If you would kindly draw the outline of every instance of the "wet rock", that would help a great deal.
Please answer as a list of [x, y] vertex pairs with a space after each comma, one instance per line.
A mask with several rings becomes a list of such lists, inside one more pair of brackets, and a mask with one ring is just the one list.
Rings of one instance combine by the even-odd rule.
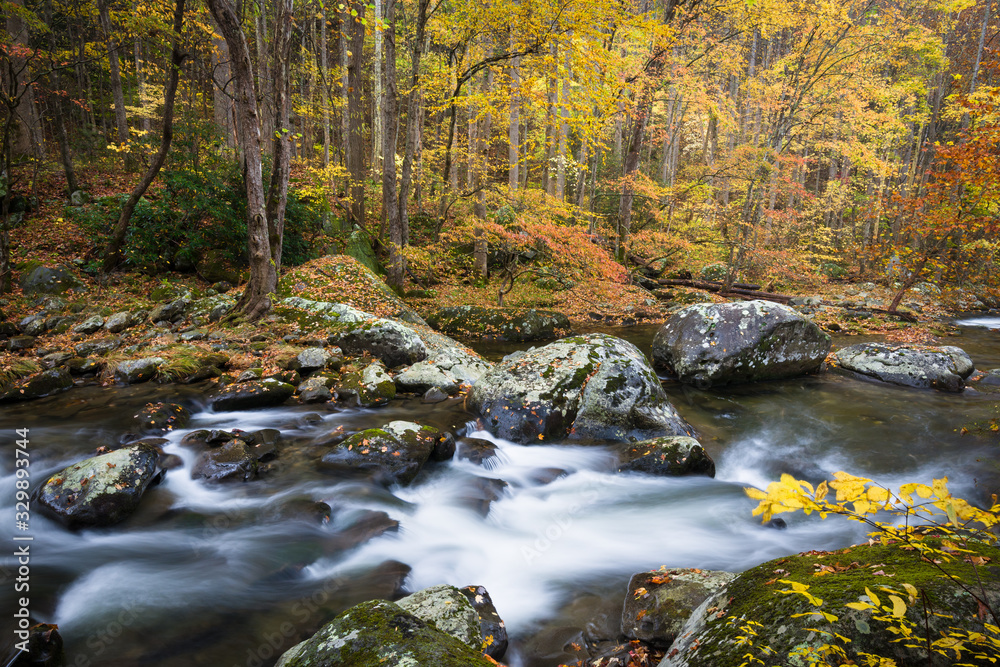
[[30, 349], [34, 346], [36, 340], [34, 336], [26, 335], [22, 335], [20, 336], [12, 336], [7, 342], [7, 348], [11, 351], [20, 351]]
[[428, 317], [427, 322], [434, 328], [447, 334], [513, 341], [527, 341], [553, 339], [570, 332], [571, 326], [567, 317], [561, 313], [545, 310], [472, 306], [455, 306], [440, 309]]
[[312, 377], [298, 385], [297, 391], [299, 395], [299, 400], [304, 403], [328, 402], [334, 397], [328, 387], [334, 383], [328, 378], [324, 377]]
[[347, 355], [358, 356], [368, 353], [384, 362], [387, 367], [392, 368], [397, 366], [414, 364], [427, 358], [427, 349], [422, 339], [410, 328], [392, 320], [379, 319], [351, 325], [343, 332], [332, 334], [334, 341]]
[[99, 315], [94, 315], [72, 327], [72, 332], [81, 334], [88, 335], [95, 333], [104, 326], [105, 321], [103, 317]]
[[324, 349], [319, 347], [311, 347], [299, 353], [288, 365], [288, 369], [298, 371], [304, 375], [323, 369], [332, 358], [331, 353]]
[[274, 459], [278, 453], [278, 448], [281, 438], [280, 430], [268, 428], [245, 433], [241, 437], [247, 444], [252, 454], [257, 461], [264, 462]]
[[63, 640], [58, 631], [58, 626], [52, 624], [36, 623], [33, 618], [24, 619], [30, 624], [25, 630], [15, 629], [13, 633], [18, 639], [8, 645], [5, 652], [0, 653], [4, 667], [62, 667], [65, 663], [65, 658], [63, 650]]
[[62, 351], [57, 352], [53, 352], [46, 355], [42, 358], [42, 364], [45, 369], [50, 369], [65, 365], [73, 358], [73, 353]]
[[160, 454], [150, 445], [141, 444], [130, 446], [79, 462], [66, 468], [51, 476], [36, 493], [36, 499], [43, 513], [71, 529], [112, 525], [125, 519], [137, 508], [147, 487], [158, 478], [157, 462]]
[[156, 306], [149, 312], [149, 318], [151, 322], [173, 322], [182, 318], [191, 301], [187, 294], [167, 303]]
[[456, 458], [460, 460], [466, 460], [476, 464], [491, 467], [489, 463], [497, 458], [497, 446], [493, 443], [487, 440], [476, 438], [464, 438], [458, 441], [456, 449]]
[[426, 361], [422, 361], [414, 364], [394, 377], [394, 382], [398, 391], [405, 393], [417, 393], [422, 394], [432, 389], [436, 389], [448, 396], [458, 394], [460, 381], [451, 372]]
[[103, 338], [84, 342], [74, 345], [74, 350], [78, 356], [82, 357], [99, 356], [103, 356], [121, 346], [122, 342], [120, 337], [116, 336], [111, 336]]
[[434, 444], [431, 455], [431, 460], [438, 462], [446, 461], [453, 458], [456, 450], [456, 442], [454, 437], [451, 433], [443, 432], [438, 432], [434, 439]]
[[[944, 637], [952, 628], [962, 632], [985, 632], [979, 603], [943, 574], [938, 566], [967, 582], [975, 582], [976, 591], [994, 607], [1000, 599], [1000, 582], [992, 573], [987, 577], [974, 573], [972, 566], [962, 559], [979, 555], [995, 564], [1000, 558], [999, 549], [970, 539], [962, 544], [972, 552], [946, 563], [930, 564], [896, 545], [862, 545], [823, 554], [815, 551], [769, 561], [740, 573], [727, 586], [701, 604], [687, 620], [659, 667], [712, 667], [741, 664], [748, 649], [735, 639], [745, 633], [748, 620], [760, 624], [753, 628], [773, 652], [767, 664], [793, 664], [792, 650], [816, 649], [835, 633], [847, 639], [836, 644], [847, 648], [847, 659], [858, 660], [864, 652], [892, 660], [898, 665], [927, 665], [939, 667], [954, 665], [953, 655], [927, 654], [924, 637]], [[875, 620], [871, 612], [847, 608], [846, 604], [871, 601], [866, 587], [880, 597], [880, 604], [892, 609], [894, 605], [882, 587], [900, 590], [902, 581], [918, 589], [916, 604], [906, 603], [900, 622], [917, 629], [921, 642], [901, 642], [890, 629], [894, 624]], [[791, 589], [791, 585], [774, 582], [776, 577], [809, 586], [809, 593], [823, 600], [822, 609], [838, 617], [833, 622], [816, 621], [816, 607], [802, 595], [776, 594], [776, 590]], [[815, 577], [817, 562], [847, 566], [846, 570]], [[819, 626], [825, 633], [821, 635], [813, 630]], [[897, 596], [906, 602], [905, 591]]]
[[962, 349], [953, 346], [929, 347], [910, 345], [893, 345], [878, 343], [866, 343], [849, 346], [837, 351], [834, 356], [838, 368], [892, 384], [921, 388], [934, 388], [942, 391], [957, 392], [964, 388], [965, 382], [974, 369], [971, 359]]
[[481, 656], [479, 652], [390, 602], [382, 599], [359, 604], [342, 613], [308, 640], [287, 651], [277, 663], [277, 667], [345, 667], [363, 665], [382, 665], [389, 667], [424, 665], [439, 667], [488, 667], [493, 664]]
[[164, 364], [165, 360], [160, 357], [149, 357], [145, 358], [120, 362], [115, 365], [114, 377], [117, 382], [128, 384], [135, 384], [148, 381], [155, 376], [160, 366]]
[[90, 358], [74, 357], [68, 361], [66, 364], [72, 376], [79, 376], [98, 373], [102, 367], [102, 363]]
[[793, 377], [818, 370], [830, 349], [831, 338], [816, 325], [789, 307], [764, 301], [750, 301], [741, 303], [701, 304], [684, 308], [673, 314], [661, 328], [654, 339], [652, 353], [655, 364], [673, 374], [681, 381], [703, 387]]
[[336, 387], [336, 391], [340, 400], [355, 404], [361, 407], [373, 407], [387, 404], [396, 395], [396, 387], [381, 361], [375, 361], [370, 364], [360, 371], [355, 370], [343, 372]]
[[225, 386], [210, 396], [209, 400], [213, 410], [218, 411], [248, 410], [279, 405], [283, 403], [294, 394], [295, 389], [292, 385], [271, 380], [259, 380]]
[[111, 333], [119, 333], [125, 330], [133, 327], [140, 323], [145, 319], [146, 315], [144, 311], [130, 312], [124, 311], [115, 313], [108, 317], [104, 325], [104, 329]]
[[68, 369], [64, 367], [59, 367], [23, 378], [13, 383], [0, 397], [0, 401], [18, 401], [39, 398], [67, 390], [73, 386], [73, 381]]
[[498, 613], [485, 587], [473, 585], [464, 587], [460, 589], [475, 609], [479, 618], [480, 634], [485, 650], [485, 654], [496, 660], [502, 659], [508, 647], [508, 638], [504, 622]]
[[146, 406], [133, 416], [134, 428], [140, 432], [161, 434], [186, 427], [191, 418], [189, 411], [183, 406], [172, 403], [157, 402]]
[[394, 421], [378, 429], [368, 429], [355, 434], [333, 445], [329, 452], [322, 457], [321, 465], [324, 469], [357, 471], [370, 474], [379, 482], [388, 485], [410, 483], [430, 457], [440, 434], [436, 429], [411, 422]]
[[482, 645], [478, 613], [466, 596], [458, 588], [448, 585], [437, 585], [419, 591], [396, 602], [401, 608], [474, 649], [479, 650]]
[[257, 473], [257, 460], [253, 453], [245, 442], [239, 439], [234, 439], [217, 449], [210, 450], [201, 454], [192, 468], [191, 475], [192, 479], [203, 479], [208, 482], [214, 483], [225, 482], [245, 482], [254, 478]]
[[697, 440], [686, 436], [667, 436], [634, 443], [628, 443], [614, 447], [619, 463], [619, 472], [639, 472], [659, 476], [704, 475], [715, 477], [715, 463]]
[[84, 285], [73, 273], [66, 269], [59, 267], [51, 268], [38, 265], [22, 277], [20, 283], [23, 290], [26, 294], [38, 293], [47, 294], [60, 294], [72, 289], [83, 289]]
[[622, 441], [670, 435], [693, 435], [694, 431], [671, 406], [657, 377], [640, 351], [629, 342], [603, 333], [566, 338], [506, 360], [482, 376], [470, 391], [467, 400], [468, 409], [482, 417], [482, 422], [494, 435], [525, 444], [566, 439], [589, 441]]
[[465, 506], [471, 509], [484, 518], [489, 515], [492, 503], [502, 498], [505, 491], [508, 487], [508, 483], [500, 479], [475, 476], [470, 476], [470, 478], [459, 485], [456, 497]]
[[736, 576], [727, 572], [684, 568], [637, 573], [631, 577], [626, 594], [622, 616], [622, 632], [628, 638], [640, 640], [661, 648], [667, 648], [676, 638], [681, 628], [696, 608], [705, 600], [720, 590]]
[[21, 333], [27, 336], [31, 336], [36, 337], [44, 333], [47, 329], [47, 313], [43, 312], [30, 315], [24, 318], [18, 323], [18, 327]]
[[427, 390], [421, 397], [423, 403], [439, 403], [449, 399], [449, 394], [438, 388], [434, 387]]

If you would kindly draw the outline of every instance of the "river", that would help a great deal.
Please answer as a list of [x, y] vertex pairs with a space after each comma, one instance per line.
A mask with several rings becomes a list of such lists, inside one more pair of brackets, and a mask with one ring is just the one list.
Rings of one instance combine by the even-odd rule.
[[[436, 584], [483, 585], [489, 590], [513, 640], [504, 663], [520, 667], [553, 667], [569, 657], [562, 650], [589, 624], [614, 623], [631, 573], [664, 565], [738, 571], [783, 554], [845, 546], [865, 539], [863, 526], [834, 518], [788, 516], [787, 530], [761, 527], [742, 488], [763, 485], [785, 472], [816, 482], [841, 469], [892, 485], [948, 475], [953, 493], [980, 502], [997, 490], [996, 437], [962, 432], [963, 427], [997, 416], [997, 397], [969, 392], [950, 394], [886, 386], [829, 374], [704, 391], [667, 382], [666, 388], [679, 412], [701, 432], [703, 444], [717, 463], [717, 478], [657, 478], [613, 473], [611, 457], [601, 447], [519, 446], [470, 429], [468, 435], [494, 441], [500, 454], [488, 467], [457, 460], [428, 466], [410, 487], [388, 489], [325, 474], [314, 465], [319, 445], [337, 429], [371, 428], [395, 419], [416, 420], [454, 431], [464, 428], [471, 418], [456, 400], [430, 405], [406, 399], [379, 410], [344, 409], [333, 406], [292, 406], [249, 412], [214, 413], [200, 406], [201, 388], [178, 386], [88, 387], [38, 401], [4, 406], [1, 419], [0, 524], [14, 534], [14, 429], [27, 428], [33, 485], [126, 431], [132, 415], [149, 401], [166, 400], [194, 405], [192, 425], [169, 436], [166, 450], [185, 461], [145, 496], [139, 511], [123, 524], [107, 529], [70, 532], [32, 512], [30, 606], [35, 619], [60, 625], [69, 665], [169, 667], [271, 666], [284, 649], [310, 635], [338, 612], [360, 601]], [[286, 439], [271, 472], [248, 484], [208, 487], [189, 478], [196, 452], [179, 444], [183, 432], [197, 428], [279, 428]], [[960, 335], [948, 341], [968, 351], [979, 369], [1000, 368], [1000, 318], [974, 317], [960, 322]], [[2, 609], [15, 609], [15, 561], [3, 559]], [[648, 352], [655, 326], [614, 330]], [[302, 509], [319, 500], [333, 508], [327, 524], [304, 517]], [[511, 347], [484, 345], [481, 353], [495, 359]]]

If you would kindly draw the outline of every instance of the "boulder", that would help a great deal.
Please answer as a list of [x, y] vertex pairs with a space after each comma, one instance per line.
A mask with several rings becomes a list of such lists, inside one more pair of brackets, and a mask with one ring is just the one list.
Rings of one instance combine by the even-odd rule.
[[457, 442], [456, 449], [456, 458], [460, 460], [466, 460], [478, 465], [482, 465], [488, 468], [496, 464], [492, 461], [497, 458], [497, 446], [493, 443], [487, 440], [476, 438], [463, 438]]
[[254, 478], [257, 473], [257, 458], [246, 442], [240, 439], [233, 439], [217, 449], [212, 449], [201, 454], [193, 466], [191, 472], [192, 479], [203, 479], [208, 482], [245, 482]]
[[73, 386], [73, 381], [69, 370], [65, 367], [53, 368], [18, 380], [11, 385], [0, 398], [0, 401], [15, 401], [39, 398], [67, 390]]
[[14, 336], [7, 341], [7, 349], [11, 351], [20, 351], [30, 349], [35, 345], [35, 337], [28, 335], [21, 335], [19, 336]]
[[298, 385], [297, 390], [299, 396], [299, 400], [304, 403], [308, 403], [325, 402], [330, 401], [333, 397], [329, 387], [332, 383], [331, 379], [324, 377], [312, 377]]
[[20, 283], [24, 293], [60, 294], [72, 289], [83, 289], [84, 285], [73, 273], [66, 269], [59, 267], [52, 268], [41, 266], [37, 266], [21, 277]]
[[43, 513], [71, 529], [112, 525], [125, 519], [137, 508], [146, 489], [160, 475], [156, 465], [160, 454], [150, 445], [140, 444], [127, 447], [79, 462], [64, 469], [49, 477], [36, 493], [36, 500]]
[[430, 458], [442, 434], [436, 429], [411, 422], [393, 421], [381, 428], [361, 431], [336, 444], [322, 457], [321, 464], [323, 468], [334, 471], [347, 470], [370, 474], [379, 482], [388, 485], [410, 483]]
[[103, 317], [99, 315], [94, 315], [72, 327], [72, 332], [87, 335], [93, 334], [104, 326], [105, 321]]
[[125, 384], [135, 384], [148, 381], [153, 378], [160, 366], [164, 364], [165, 360], [160, 357], [148, 357], [139, 359], [118, 362], [115, 366], [114, 376], [116, 381]]
[[420, 333], [428, 351], [428, 356], [425, 361], [441, 371], [445, 371], [455, 378], [460, 384], [472, 385], [485, 373], [492, 368], [493, 364], [468, 347], [447, 336], [433, 331], [427, 330]]
[[149, 320], [154, 323], [162, 321], [171, 322], [182, 317], [185, 311], [191, 303], [190, 299], [187, 294], [167, 303], [156, 306], [149, 312]]
[[388, 368], [404, 365], [410, 365], [423, 360], [427, 357], [427, 349], [423, 341], [412, 329], [392, 320], [378, 319], [368, 322], [359, 323], [349, 326], [345, 331], [332, 334], [331, 338], [347, 355], [356, 356], [368, 353], [384, 362]]
[[280, 301], [281, 305], [301, 310], [318, 315], [327, 320], [341, 324], [348, 324], [369, 321], [376, 318], [372, 315], [345, 304], [311, 300], [300, 297], [289, 297]]
[[18, 324], [18, 328], [22, 334], [29, 336], [39, 336], [47, 330], [47, 313], [43, 311], [28, 316], [22, 319]]
[[309, 639], [286, 651], [277, 663], [277, 667], [354, 667], [364, 665], [378, 665], [382, 667], [410, 667], [421, 665], [440, 667], [489, 667], [495, 664], [482, 656], [480, 652], [392, 603], [384, 600], [374, 600], [359, 604], [342, 613]]
[[448, 395], [456, 395], [460, 389], [460, 382], [451, 372], [427, 361], [421, 361], [413, 365], [394, 377], [394, 382], [398, 391], [405, 393], [416, 393], [423, 394], [431, 389], [437, 389]]
[[571, 326], [567, 316], [554, 311], [530, 309], [484, 307], [485, 306], [454, 306], [440, 309], [427, 318], [428, 324], [438, 330], [450, 335], [513, 341], [528, 341], [553, 339], [570, 332]]
[[111, 336], [103, 338], [84, 342], [74, 346], [74, 350], [78, 356], [82, 357], [97, 356], [103, 356], [121, 346], [122, 342], [120, 337], [116, 336]]
[[189, 411], [183, 406], [172, 403], [157, 402], [157, 403], [148, 404], [133, 416], [133, 423], [137, 432], [155, 434], [162, 434], [177, 429], [186, 427], [191, 418]]
[[639, 472], [659, 476], [704, 475], [715, 477], [715, 463], [696, 439], [686, 436], [667, 436], [634, 443], [626, 443], [615, 447], [620, 472]]
[[640, 351], [629, 342], [603, 333], [566, 338], [506, 359], [481, 377], [468, 393], [467, 408], [481, 417], [485, 427], [496, 436], [524, 444], [567, 439], [586, 441], [624, 441], [671, 435], [694, 435], [694, 431], [671, 406], [657, 377]]
[[478, 614], [481, 640], [485, 648], [484, 653], [495, 660], [503, 658], [508, 646], [508, 638], [504, 622], [499, 615], [486, 588], [482, 586], [467, 586], [459, 590], [469, 601]]
[[830, 348], [831, 340], [818, 326], [789, 307], [756, 299], [748, 302], [693, 305], [677, 311], [663, 325], [654, 339], [652, 351], [654, 363], [676, 376], [680, 381], [704, 388], [736, 383], [788, 378], [819, 370]]
[[371, 407], [384, 405], [394, 398], [396, 393], [396, 387], [381, 361], [375, 361], [361, 370], [349, 370], [342, 373], [336, 388], [339, 400], [357, 404], [361, 407]]
[[[927, 654], [925, 637], [940, 638], [952, 627], [967, 632], [984, 632], [983, 607], [954, 581], [943, 575], [939, 567], [967, 584], [995, 610], [1000, 602], [1000, 584], [993, 563], [1000, 562], [1000, 549], [971, 540], [962, 540], [959, 549], [969, 550], [948, 562], [928, 563], [921, 560], [920, 551], [905, 551], [898, 545], [864, 544], [833, 552], [811, 552], [774, 559], [738, 574], [726, 587], [704, 601], [687, 620], [659, 667], [712, 667], [741, 664], [750, 650], [763, 657], [764, 646], [768, 648], [767, 664], [796, 664], [791, 652], [814, 651], [831, 642], [846, 649], [841, 664], [875, 664], [861, 658], [863, 652], [893, 660], [898, 665], [925, 665], [943, 667], [954, 665], [954, 655]], [[913, 632], [913, 641], [900, 641], [892, 626], [895, 611]], [[793, 593], [791, 582], [807, 586], [807, 593], [823, 601], [818, 608], [804, 595]], [[879, 605], [878, 613], [845, 605], [869, 602]], [[746, 636], [750, 621], [754, 635], [752, 647], [737, 639]], [[820, 610], [837, 618], [828, 622], [815, 613]], [[969, 560], [982, 558], [988, 565], [975, 567]], [[914, 586], [916, 594], [912, 599], [902, 584]], [[848, 640], [838, 643], [832, 633]]]
[[971, 359], [962, 349], [953, 346], [931, 347], [912, 345], [895, 345], [879, 343], [863, 343], [849, 346], [839, 350], [834, 355], [836, 367], [884, 382], [898, 385], [921, 388], [934, 388], [942, 391], [957, 392], [964, 388], [965, 382], [974, 369]]
[[140, 323], [145, 319], [146, 315], [145, 311], [128, 312], [130, 311], [124, 311], [115, 313], [108, 317], [104, 325], [104, 329], [111, 333], [119, 333]]
[[697, 607], [705, 600], [716, 593], [735, 577], [733, 573], [695, 569], [662, 569], [634, 574], [630, 580], [625, 598], [621, 622], [622, 633], [629, 638], [643, 641], [660, 648], [666, 648], [675, 640], [681, 628]]
[[248, 410], [279, 405], [283, 403], [294, 394], [295, 386], [269, 379], [264, 379], [230, 385], [224, 387], [209, 396], [209, 401], [213, 410], [220, 411]]
[[479, 623], [479, 615], [468, 599], [458, 588], [447, 585], [437, 585], [419, 591], [396, 602], [401, 608], [440, 630], [454, 637], [474, 649], [479, 650], [482, 646]]
[[288, 369], [298, 371], [304, 375], [323, 369], [333, 357], [329, 351], [319, 347], [312, 347], [304, 350], [297, 355], [288, 365]]

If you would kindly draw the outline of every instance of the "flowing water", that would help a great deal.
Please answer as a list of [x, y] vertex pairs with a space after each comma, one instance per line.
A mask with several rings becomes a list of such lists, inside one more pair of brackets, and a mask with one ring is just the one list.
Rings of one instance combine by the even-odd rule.
[[[663, 565], [738, 571], [787, 553], [840, 547], [865, 539], [859, 524], [790, 515], [786, 531], [761, 526], [742, 488], [765, 485], [784, 471], [815, 482], [841, 469], [892, 485], [948, 475], [953, 493], [981, 501], [997, 489], [996, 438], [961, 432], [965, 426], [997, 416], [996, 397], [969, 391], [955, 395], [880, 385], [829, 374], [708, 391], [666, 384], [677, 410], [698, 429], [718, 468], [716, 478], [657, 478], [613, 473], [611, 456], [601, 447], [520, 446], [471, 430], [467, 435], [495, 442], [499, 455], [486, 467], [458, 460], [428, 465], [410, 487], [388, 489], [320, 472], [314, 464], [334, 434], [406, 419], [458, 431], [471, 419], [458, 400], [432, 405], [400, 400], [381, 410], [302, 406], [218, 414], [200, 407], [197, 387], [78, 388], [64, 395], [2, 408], [0, 457], [0, 526], [14, 527], [14, 429], [30, 428], [31, 479], [34, 485], [127, 430], [131, 416], [150, 400], [170, 400], [194, 406], [190, 428], [280, 428], [284, 437], [280, 456], [260, 481], [212, 488], [189, 478], [196, 452], [179, 444], [182, 433], [171, 434], [165, 449], [185, 462], [147, 493], [139, 510], [126, 523], [107, 529], [70, 532], [32, 512], [30, 606], [36, 620], [58, 624], [66, 643], [67, 664], [154, 667], [272, 665], [283, 650], [308, 636], [340, 611], [358, 602], [441, 583], [486, 586], [513, 639], [505, 663], [549, 667], [566, 658], [560, 647], [588, 623], [615, 623], [630, 573]], [[961, 322], [961, 335], [951, 341], [967, 350], [981, 370], [1000, 366], [1000, 318], [974, 318]], [[5, 557], [0, 602], [3, 610], [14, 609], [16, 562]], [[616, 331], [648, 351], [655, 326]], [[310, 506], [319, 500], [333, 508], [328, 522], [320, 524]], [[483, 353], [495, 359], [512, 348], [484, 345]]]

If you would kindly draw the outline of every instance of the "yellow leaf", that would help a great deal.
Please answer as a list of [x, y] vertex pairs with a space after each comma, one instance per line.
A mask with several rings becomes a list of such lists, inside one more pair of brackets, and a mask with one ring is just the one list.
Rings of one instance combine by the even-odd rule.
[[910, 603], [913, 604], [916, 602], [918, 590], [912, 584], [906, 583], [901, 584], [906, 590], [909, 596]]
[[889, 598], [893, 605], [892, 614], [895, 618], [902, 618], [906, 611], [907, 607], [902, 599], [895, 595], [890, 595]]
[[872, 502], [879, 503], [883, 503], [887, 501], [889, 497], [889, 493], [887, 489], [879, 487], [871, 487], [867, 489], [867, 498]]
[[871, 609], [872, 605], [862, 602], [851, 602], [845, 604], [846, 607], [860, 611], [865, 611]]
[[880, 607], [881, 605], [879, 598], [867, 587], [865, 587], [865, 591], [871, 601], [875, 606]]

